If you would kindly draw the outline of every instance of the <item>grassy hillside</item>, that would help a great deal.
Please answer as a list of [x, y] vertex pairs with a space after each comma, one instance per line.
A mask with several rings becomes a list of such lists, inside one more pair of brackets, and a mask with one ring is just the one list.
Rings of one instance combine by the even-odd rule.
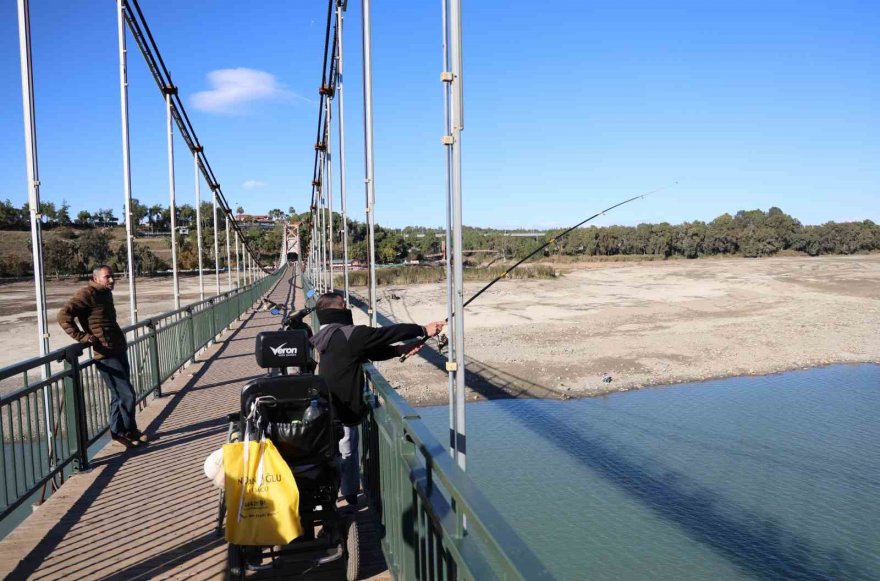
[[[14, 231], [0, 231], [0, 238], [2, 238], [2, 245], [0, 245], [0, 255], [11, 256], [30, 263], [31, 259], [30, 241], [31, 235], [30, 231], [12, 230]], [[171, 260], [170, 238], [166, 237], [136, 237], [137, 242], [147, 247], [160, 258], [167, 261]], [[125, 227], [116, 227], [100, 229], [111, 238], [111, 247], [115, 248], [125, 243]], [[44, 242], [58, 237], [62, 229], [46, 229], [42, 231]], [[79, 233], [86, 230], [74, 231]]]

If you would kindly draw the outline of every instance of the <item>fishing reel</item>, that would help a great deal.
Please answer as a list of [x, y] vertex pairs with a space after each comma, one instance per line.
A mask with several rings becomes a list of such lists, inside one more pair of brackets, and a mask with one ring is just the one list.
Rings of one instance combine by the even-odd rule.
[[[444, 332], [437, 336], [435, 338], [437, 342], [437, 348], [438, 353], [442, 353], [449, 344], [449, 340], [448, 335]], [[427, 344], [430, 338], [426, 338], [412, 345], [414, 347], [418, 345], [422, 345]], [[399, 357], [399, 362], [403, 363], [408, 359], [409, 355], [408, 354], [404, 354]]]

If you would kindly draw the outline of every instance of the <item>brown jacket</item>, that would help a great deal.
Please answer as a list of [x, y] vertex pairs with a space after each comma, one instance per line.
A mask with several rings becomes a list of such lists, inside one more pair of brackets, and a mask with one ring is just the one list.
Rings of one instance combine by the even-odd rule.
[[69, 336], [81, 343], [88, 344], [91, 336], [96, 337], [99, 342], [92, 345], [96, 359], [101, 359], [126, 353], [127, 342], [124, 334], [118, 324], [111, 291], [104, 288], [91, 281], [88, 286], [81, 287], [70, 300], [59, 310], [57, 318], [59, 324]]

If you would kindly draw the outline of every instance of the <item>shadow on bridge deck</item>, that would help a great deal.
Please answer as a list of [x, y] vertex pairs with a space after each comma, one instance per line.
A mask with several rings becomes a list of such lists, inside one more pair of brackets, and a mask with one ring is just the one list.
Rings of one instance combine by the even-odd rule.
[[[266, 312], [250, 311], [230, 334], [200, 355], [197, 362], [183, 370], [163, 387], [164, 397], [150, 402], [138, 415], [139, 426], [156, 439], [146, 447], [124, 452], [108, 445], [95, 456], [92, 471], [75, 475], [0, 544], [0, 576], [9, 579], [88, 579], [221, 578], [226, 567], [226, 543], [215, 535], [219, 493], [205, 477], [202, 468], [204, 459], [226, 441], [226, 414], [238, 410], [240, 386], [263, 373], [253, 358], [254, 338], [259, 331], [278, 329], [279, 318]], [[371, 515], [364, 509], [358, 514], [367, 535], [364, 559], [365, 573], [389, 580]], [[344, 571], [337, 564], [334, 568], [315, 572], [306, 579], [345, 579]], [[286, 276], [270, 294], [270, 299], [281, 304], [290, 293]], [[301, 293], [296, 293], [297, 308], [302, 305]]]

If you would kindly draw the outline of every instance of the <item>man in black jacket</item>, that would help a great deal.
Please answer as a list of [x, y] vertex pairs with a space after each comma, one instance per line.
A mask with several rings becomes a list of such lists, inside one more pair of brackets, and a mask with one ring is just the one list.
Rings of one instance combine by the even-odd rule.
[[401, 341], [439, 335], [445, 325], [443, 321], [432, 322], [425, 327], [414, 324], [400, 324], [378, 328], [353, 324], [351, 311], [345, 307], [344, 297], [338, 293], [330, 292], [320, 296], [316, 303], [316, 311], [321, 327], [311, 340], [320, 355], [318, 374], [325, 379], [330, 389], [335, 412], [344, 427], [344, 436], [340, 443], [342, 467], [341, 493], [350, 505], [356, 504], [360, 481], [358, 457], [358, 426], [366, 412], [364, 398], [365, 381], [361, 365], [369, 360], [386, 360], [403, 354], [416, 352], [422, 346], [402, 345], [393, 345]]

